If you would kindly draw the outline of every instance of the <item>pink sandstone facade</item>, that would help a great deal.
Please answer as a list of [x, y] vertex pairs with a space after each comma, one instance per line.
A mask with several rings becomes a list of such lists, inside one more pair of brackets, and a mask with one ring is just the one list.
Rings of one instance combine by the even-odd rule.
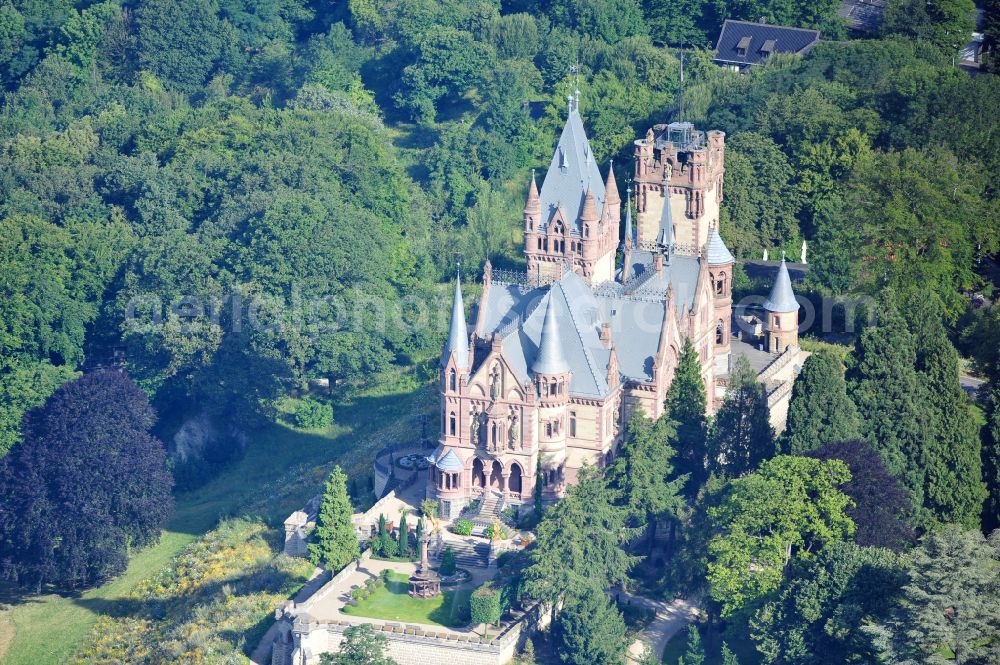
[[612, 168], [602, 177], [590, 149], [575, 99], [571, 99], [567, 121], [540, 190], [532, 176], [523, 213], [526, 272], [521, 274], [484, 267], [482, 296], [469, 325], [459, 282], [455, 287], [451, 326], [441, 365], [441, 437], [430, 461], [427, 496], [439, 500], [444, 518], [455, 517], [466, 504], [491, 492], [505, 505], [529, 505], [538, 492], [545, 503], [560, 498], [585, 465], [603, 467], [613, 458], [630, 415], [638, 409], [653, 418], [660, 416], [685, 337], [692, 341], [700, 357], [710, 413], [721, 403], [734, 354], [752, 355], [760, 369], [797, 348], [797, 309], [783, 262], [767, 306], [763, 345], [751, 346], [733, 339], [732, 283], [734, 259], [718, 233], [719, 208], [723, 195], [725, 136], [721, 131], [700, 132], [687, 122], [653, 126], [635, 145], [636, 224], [632, 223], [631, 198], [626, 205], [623, 234], [621, 202]]

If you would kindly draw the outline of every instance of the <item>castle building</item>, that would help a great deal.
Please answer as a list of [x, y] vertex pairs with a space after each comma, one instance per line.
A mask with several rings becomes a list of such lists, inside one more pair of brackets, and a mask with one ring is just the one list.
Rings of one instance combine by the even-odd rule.
[[538, 492], [544, 502], [558, 500], [585, 465], [602, 467], [613, 459], [629, 417], [638, 409], [651, 418], [660, 417], [685, 338], [691, 339], [700, 358], [709, 414], [721, 403], [734, 357], [744, 354], [759, 373], [780, 421], [802, 356], [797, 346], [798, 307], [784, 262], [758, 324], [765, 338], [758, 344], [750, 334], [735, 338], [732, 293], [734, 259], [717, 230], [723, 189], [725, 134], [718, 131], [700, 132], [689, 123], [656, 124], [635, 146], [636, 217], [633, 225], [631, 197], [625, 209], [624, 233], [620, 234], [621, 200], [611, 167], [602, 179], [583, 128], [577, 97], [570, 98], [567, 120], [540, 189], [532, 175], [523, 212], [526, 272], [517, 273], [484, 267], [482, 296], [469, 325], [459, 280], [455, 283], [450, 330], [441, 361], [441, 437], [430, 461], [427, 496], [439, 500], [445, 518], [455, 517], [472, 499], [493, 496], [506, 505], [530, 505]]

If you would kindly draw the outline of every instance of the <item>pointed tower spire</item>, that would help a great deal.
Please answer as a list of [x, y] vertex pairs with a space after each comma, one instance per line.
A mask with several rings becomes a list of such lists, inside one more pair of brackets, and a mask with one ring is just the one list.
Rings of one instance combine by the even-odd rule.
[[606, 197], [605, 202], [606, 204], [615, 205], [620, 203], [620, 197], [618, 191], [613, 169], [613, 161], [609, 164], [609, 169], [605, 185]]
[[562, 374], [569, 372], [569, 366], [563, 354], [559, 336], [556, 314], [556, 300], [554, 290], [550, 288], [539, 345], [539, 352], [537, 358], [532, 366], [532, 371], [537, 374]]
[[800, 306], [796, 300], [792, 287], [783, 252], [781, 263], [774, 283], [767, 300], [764, 304], [764, 309], [771, 312], [776, 312], [785, 313], [797, 311]]
[[457, 366], [462, 369], [467, 369], [469, 364], [469, 338], [460, 283], [460, 277], [457, 273], [456, 278], [452, 308], [452, 314], [448, 338], [442, 359], [442, 366], [447, 365], [452, 354], [455, 355]]
[[588, 222], [597, 222], [599, 218], [596, 205], [596, 201], [591, 187], [588, 185], [584, 200], [583, 208], [580, 214], [580, 220]]
[[734, 263], [735, 259], [725, 244], [714, 225], [709, 232], [709, 237], [707, 245], [707, 261], [709, 265], [722, 265]]
[[527, 198], [524, 210], [525, 213], [539, 211], [540, 209], [540, 203], [539, 194], [535, 178], [535, 170], [532, 169], [531, 181]]
[[631, 206], [631, 185], [627, 189], [627, 201], [624, 237], [623, 238], [622, 247], [631, 247], [635, 246], [635, 240], [633, 236], [633, 228]]

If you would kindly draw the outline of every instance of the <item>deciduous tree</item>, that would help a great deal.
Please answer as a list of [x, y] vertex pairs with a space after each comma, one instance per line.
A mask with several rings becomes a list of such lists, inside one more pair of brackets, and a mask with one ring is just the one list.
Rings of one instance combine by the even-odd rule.
[[124, 571], [129, 551], [157, 541], [160, 529], [172, 510], [171, 480], [162, 443], [148, 433], [156, 417], [145, 396], [125, 374], [114, 371], [94, 371], [62, 386], [39, 408], [27, 415], [23, 441], [0, 461], [0, 542], [4, 543], [0, 564], [4, 576], [20, 584], [75, 589], [100, 583]]

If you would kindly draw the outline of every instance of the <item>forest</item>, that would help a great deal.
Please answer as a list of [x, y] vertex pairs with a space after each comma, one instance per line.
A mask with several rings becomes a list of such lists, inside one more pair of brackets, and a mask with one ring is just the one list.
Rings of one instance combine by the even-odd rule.
[[[717, 627], [740, 626], [769, 662], [813, 662], [833, 638], [820, 619], [848, 622], [888, 609], [836, 604], [823, 576], [846, 580], [858, 567], [875, 568], [887, 579], [906, 574], [898, 560], [961, 541], [976, 562], [999, 558], [982, 534], [1000, 526], [1000, 233], [999, 59], [991, 53], [975, 76], [955, 65], [956, 38], [975, 29], [973, 0], [890, 0], [879, 33], [853, 34], [837, 14], [837, 0], [48, 0], [2, 0], [0, 15], [0, 572], [10, 584], [39, 591], [90, 588], [118, 576], [171, 516], [171, 496], [202, 487], [241, 459], [254, 436], [291, 409], [303, 428], [336, 426], [342, 415], [331, 405], [404, 380], [423, 386], [435, 378], [447, 307], [445, 284], [459, 266], [471, 287], [483, 262], [520, 268], [520, 212], [532, 169], [545, 167], [565, 116], [566, 96], [576, 90], [596, 160], [628, 182], [633, 140], [653, 124], [682, 118], [726, 133], [726, 176], [721, 231], [739, 261], [809, 246], [808, 298], [871, 296], [881, 321], [806, 367], [792, 404], [804, 428], [820, 404], [841, 403], [829, 431], [766, 441], [727, 439], [722, 426], [693, 419], [636, 425], [637, 434], [676, 448], [680, 440], [727, 448], [741, 468], [707, 469], [706, 450], [667, 452], [660, 478], [694, 472], [695, 481], [609, 518], [635, 529], [657, 520], [682, 527], [658, 585], [673, 592], [707, 579]], [[716, 574], [746, 554], [734, 542], [685, 540], [746, 517], [736, 508], [768, 494], [776, 478], [851, 478], [867, 459], [897, 480], [906, 518], [877, 529], [830, 507], [824, 533], [795, 534], [807, 556], [782, 560], [764, 588]], [[777, 57], [741, 76], [712, 63], [712, 44], [727, 17], [821, 29], [824, 40], [806, 57]], [[915, 596], [874, 622], [883, 651], [904, 649], [898, 632]], [[783, 621], [801, 588], [815, 594], [816, 618], [807, 628]], [[566, 503], [601, 494], [629, 505], [624, 470]], [[540, 566], [518, 579], [538, 598], [550, 593], [554, 572]], [[1000, 41], [1000, 1], [987, 0], [983, 19], [987, 49]], [[957, 385], [959, 368], [987, 380], [972, 403]], [[609, 566], [606, 582], [618, 581], [633, 564], [610, 553], [622, 543], [606, 543]], [[103, 535], [101, 542], [53, 538], [82, 524]], [[877, 658], [851, 624], [855, 663]], [[65, 441], [81, 464], [60, 465], [52, 442]], [[90, 446], [85, 427], [113, 433], [104, 449]], [[608, 610], [582, 586], [580, 613]], [[240, 524], [225, 533], [258, 544], [256, 527]], [[54, 497], [72, 497], [79, 509], [65, 515]], [[136, 473], [152, 478], [149, 491], [128, 485]], [[836, 503], [839, 491], [825, 485], [810, 491]], [[117, 460], [97, 482], [85, 482], [108, 459]], [[989, 662], [982, 644], [964, 662]], [[859, 440], [868, 446], [832, 452], [833, 445]], [[744, 278], [744, 291], [767, 288]]]

